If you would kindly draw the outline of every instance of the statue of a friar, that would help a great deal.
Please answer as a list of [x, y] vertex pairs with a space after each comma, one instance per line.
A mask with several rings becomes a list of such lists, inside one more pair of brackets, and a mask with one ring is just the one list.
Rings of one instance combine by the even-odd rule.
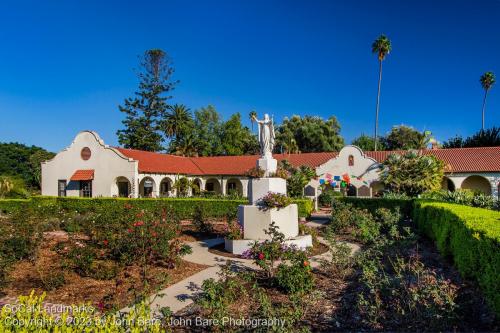
[[274, 148], [275, 140], [275, 136], [273, 120], [269, 118], [269, 114], [265, 114], [263, 120], [258, 120], [254, 115], [252, 119], [257, 122], [258, 126], [258, 134], [260, 146], [260, 153], [262, 157], [272, 157], [272, 152]]

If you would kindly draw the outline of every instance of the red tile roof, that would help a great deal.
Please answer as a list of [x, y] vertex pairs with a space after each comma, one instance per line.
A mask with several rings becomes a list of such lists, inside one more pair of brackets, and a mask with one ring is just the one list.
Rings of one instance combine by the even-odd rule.
[[191, 174], [195, 175], [203, 173], [190, 158], [172, 155], [131, 149], [116, 148], [125, 156], [133, 159], [139, 161], [139, 172], [146, 173], [160, 173], [183, 174]]
[[[166, 173], [200, 175], [244, 175], [246, 171], [254, 167], [259, 156], [255, 155], [203, 157], [186, 157], [129, 149], [117, 148], [122, 154], [139, 162], [139, 173]], [[487, 148], [465, 148], [424, 150], [423, 154], [431, 154], [445, 162], [448, 167], [448, 172], [500, 172], [500, 147], [489, 147]], [[324, 152], [320, 153], [280, 154], [272, 155], [278, 160], [288, 160], [293, 166], [307, 165], [314, 168], [338, 156], [338, 152]], [[367, 151], [366, 155], [373, 158], [379, 162], [383, 162], [391, 153], [403, 154], [403, 151], [381, 151], [377, 152]]]
[[73, 181], [89, 180], [93, 180], [94, 178], [94, 171], [93, 169], [89, 169], [87, 170], [76, 170], [74, 174], [71, 176], [70, 180]]
[[[479, 148], [464, 148], [442, 149], [435, 149], [423, 150], [423, 154], [429, 155], [433, 155], [444, 162], [447, 167], [446, 171], [449, 172], [461, 173], [472, 172], [496, 172], [500, 171], [500, 147], [481, 147]], [[373, 158], [379, 162], [383, 162], [391, 153], [401, 154], [405, 152], [401, 151], [387, 151], [373, 152], [369, 151], [364, 154]]]

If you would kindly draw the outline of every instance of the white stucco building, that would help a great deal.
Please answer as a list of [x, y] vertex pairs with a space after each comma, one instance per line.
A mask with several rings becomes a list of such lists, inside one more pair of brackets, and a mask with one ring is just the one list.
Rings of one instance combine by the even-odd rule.
[[[112, 147], [106, 145], [96, 132], [82, 131], [75, 138], [71, 145], [59, 153], [52, 159], [42, 163], [42, 195], [58, 196], [107, 197], [164, 197], [176, 195], [173, 185], [177, 180], [184, 177], [197, 184], [201, 190], [223, 194], [235, 191], [241, 195], [247, 196], [249, 180], [245, 173], [256, 165], [257, 156], [182, 157], [172, 155]], [[359, 196], [373, 196], [383, 188], [379, 180], [379, 166], [392, 152], [364, 152], [356, 146], [346, 146], [339, 152], [288, 154], [278, 154], [272, 155], [278, 160], [288, 160], [293, 166], [307, 165], [315, 169], [318, 176], [307, 185], [304, 191], [306, 196], [316, 197], [320, 191], [321, 184], [338, 187], [344, 177], [349, 177], [351, 185], [348, 190], [348, 195]], [[446, 171], [442, 187], [451, 190], [462, 188], [482, 191], [498, 198], [500, 187], [500, 147], [485, 148], [432, 149], [423, 151], [427, 154], [432, 154], [446, 163]]]

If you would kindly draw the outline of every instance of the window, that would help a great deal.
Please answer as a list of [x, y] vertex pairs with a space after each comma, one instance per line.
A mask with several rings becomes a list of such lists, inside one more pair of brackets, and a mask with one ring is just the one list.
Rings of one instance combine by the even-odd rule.
[[58, 180], [58, 196], [61, 197], [65, 197], [66, 195], [66, 180]]
[[146, 179], [144, 182], [144, 187], [143, 191], [144, 197], [152, 197], [153, 195], [153, 181], [150, 179]]
[[84, 147], [81, 151], [81, 158], [86, 161], [87, 160], [89, 160], [91, 156], [91, 151], [88, 147]]
[[350, 166], [354, 166], [354, 157], [353, 155], [349, 155], [348, 160], [348, 165]]
[[84, 181], [80, 181], [80, 196], [83, 197], [92, 197], [92, 181], [90, 180], [86, 180]]
[[210, 192], [214, 192], [214, 183], [210, 182], [211, 183], [207, 183], [206, 186], [206, 191]]

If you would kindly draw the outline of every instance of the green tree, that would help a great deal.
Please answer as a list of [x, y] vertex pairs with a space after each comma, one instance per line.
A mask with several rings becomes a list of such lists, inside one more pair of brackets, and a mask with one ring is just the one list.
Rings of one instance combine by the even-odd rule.
[[[375, 141], [373, 137], [363, 134], [360, 135], [360, 136], [354, 139], [351, 143], [351, 144], [356, 146], [360, 148], [364, 151], [374, 151], [375, 149]], [[385, 140], [382, 140], [378, 142], [378, 149], [381, 150], [385, 150], [384, 141]]]
[[387, 151], [388, 150], [400, 150], [421, 149], [425, 149], [429, 143], [431, 139], [431, 132], [427, 131], [423, 132], [420, 132], [411, 127], [403, 125], [398, 126], [394, 126], [391, 131], [381, 140]]
[[54, 157], [54, 153], [49, 152], [42, 148], [34, 146], [28, 146], [18, 143], [0, 143], [0, 175], [12, 176], [13, 178], [22, 180], [22, 183], [32, 189], [40, 189], [41, 167], [41, 162], [48, 160]]
[[405, 194], [409, 196], [414, 197], [426, 192], [440, 189], [444, 173], [444, 163], [432, 155], [423, 155], [415, 151], [409, 151], [404, 154], [392, 154], [383, 162], [383, 170], [381, 174], [381, 180], [384, 184], [386, 188], [395, 193]]
[[221, 139], [222, 123], [220, 115], [212, 105], [208, 105], [208, 106], [195, 111], [194, 120], [194, 130], [196, 134], [198, 153], [199, 156], [216, 156], [222, 154], [223, 150]]
[[482, 130], [486, 129], [485, 128], [485, 113], [486, 101], [487, 95], [492, 86], [494, 85], [495, 81], [495, 76], [493, 72], [485, 72], [480, 78], [480, 82], [485, 92], [483, 100], [482, 113]]
[[161, 122], [161, 127], [165, 133], [166, 137], [170, 138], [174, 140], [182, 140], [183, 136], [189, 133], [193, 130], [194, 126], [193, 118], [189, 108], [184, 105], [180, 104], [176, 104], [168, 108], [164, 118]]
[[379, 64], [379, 72], [378, 87], [376, 107], [375, 129], [374, 142], [374, 150], [377, 151], [378, 131], [378, 123], [379, 113], [380, 97], [382, 74], [382, 63], [385, 58], [390, 52], [392, 48], [390, 40], [384, 35], [380, 35], [372, 44], [372, 52], [378, 56]]
[[37, 188], [41, 188], [41, 163], [48, 160], [52, 159], [55, 155], [54, 153], [43, 150], [36, 150], [29, 158], [29, 163], [30, 169], [32, 173], [32, 177], [33, 181], [32, 184], [36, 186]]
[[344, 146], [344, 141], [340, 134], [340, 126], [336, 118], [332, 116], [326, 121], [319, 117], [315, 116], [309, 116], [301, 117], [296, 115], [289, 119], [285, 118], [282, 124], [276, 127], [276, 142], [275, 149], [277, 153], [282, 151], [293, 152], [297, 151], [304, 152], [313, 152], [336, 151], [340, 150]]
[[139, 74], [139, 88], [134, 97], [128, 98], [124, 101], [124, 105], [118, 107], [126, 116], [122, 122], [125, 128], [117, 131], [118, 139], [119, 143], [125, 147], [149, 151], [158, 151], [162, 150], [163, 137], [160, 132], [160, 122], [163, 118], [168, 108], [167, 100], [171, 98], [169, 94], [174, 88], [178, 81], [172, 81], [171, 77], [174, 71], [170, 59], [166, 53], [159, 49], [152, 49], [145, 52], [140, 63], [141, 70]]
[[256, 136], [251, 133], [248, 127], [242, 125], [240, 113], [234, 113], [223, 125], [221, 139], [223, 151], [222, 155], [235, 155], [254, 154], [260, 150]]
[[486, 130], [480, 130], [476, 133], [471, 136], [464, 139], [460, 136], [456, 136], [443, 143], [443, 148], [462, 148], [485, 147], [491, 147], [500, 146], [500, 127], [493, 127]]
[[[304, 193], [304, 188], [309, 182], [313, 178], [317, 176], [316, 171], [312, 168], [308, 166], [303, 165], [297, 168], [292, 165], [288, 160], [281, 160], [278, 166], [280, 170], [284, 170], [287, 175], [286, 179], [287, 183], [287, 192], [288, 196], [293, 197], [302, 197]], [[284, 172], [280, 172], [282, 177]]]

